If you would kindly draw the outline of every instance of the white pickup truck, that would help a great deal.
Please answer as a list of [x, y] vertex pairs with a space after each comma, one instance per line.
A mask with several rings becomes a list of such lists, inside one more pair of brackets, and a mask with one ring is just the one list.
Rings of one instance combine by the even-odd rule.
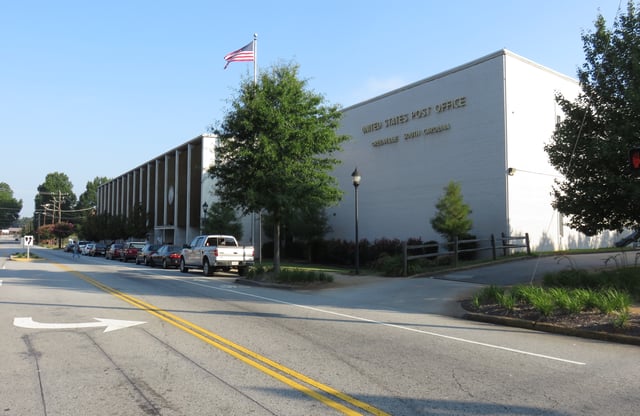
[[186, 273], [191, 269], [201, 269], [206, 276], [211, 276], [217, 270], [221, 270], [228, 271], [235, 268], [241, 277], [247, 274], [248, 268], [254, 264], [254, 248], [251, 246], [240, 246], [234, 236], [226, 235], [201, 235], [194, 238], [190, 245], [185, 245], [181, 252], [180, 263], [180, 271]]

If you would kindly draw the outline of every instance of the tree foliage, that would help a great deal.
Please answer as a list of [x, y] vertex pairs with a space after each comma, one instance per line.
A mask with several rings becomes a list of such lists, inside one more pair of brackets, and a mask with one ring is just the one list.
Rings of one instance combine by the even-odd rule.
[[582, 35], [586, 61], [577, 73], [583, 91], [573, 102], [558, 94], [557, 100], [566, 118], [557, 125], [551, 141], [545, 148], [551, 164], [564, 176], [562, 180], [557, 180], [553, 189], [554, 207], [569, 218], [569, 226], [588, 235], [593, 235], [605, 230], [621, 230], [625, 228], [637, 228], [640, 217], [640, 182], [631, 173], [629, 167], [629, 148], [640, 145], [640, 17], [632, 1], [628, 1], [626, 14], [620, 14], [611, 29], [607, 29], [605, 20], [601, 14], [596, 18], [594, 31]]
[[22, 210], [23, 205], [22, 200], [15, 199], [13, 195], [13, 191], [9, 185], [4, 182], [0, 182], [0, 228], [9, 228], [18, 220], [20, 211]]
[[469, 206], [463, 200], [460, 184], [452, 180], [444, 189], [443, 195], [436, 204], [436, 214], [431, 220], [431, 225], [433, 229], [441, 235], [449, 242], [453, 241], [457, 237], [467, 235], [472, 227], [472, 222], [469, 216], [472, 212]]
[[58, 247], [61, 248], [62, 240], [63, 239], [70, 236], [74, 231], [74, 224], [67, 222], [59, 222], [55, 224], [54, 223], [51, 229], [52, 234], [57, 238], [58, 243]]
[[69, 218], [62, 218], [62, 212], [74, 209], [77, 201], [77, 197], [73, 192], [73, 186], [66, 174], [58, 172], [54, 172], [46, 175], [44, 182], [37, 187], [38, 192], [35, 198], [35, 204], [36, 210], [45, 210], [47, 221], [55, 222]]
[[122, 237], [131, 237], [139, 239], [144, 239], [149, 231], [149, 225], [148, 217], [144, 208], [142, 204], [139, 203], [135, 205], [133, 210], [130, 216], [126, 218], [125, 225], [125, 233]]
[[243, 235], [243, 229], [242, 225], [238, 219], [236, 212], [233, 208], [221, 202], [217, 202], [208, 208], [206, 220], [204, 224], [204, 234], [212, 234], [233, 235], [237, 240], [241, 240]]
[[76, 209], [87, 209], [96, 206], [97, 202], [97, 193], [99, 186], [100, 186], [110, 181], [107, 177], [95, 177], [92, 181], [88, 181], [86, 185], [85, 191], [79, 196], [77, 206], [76, 204]]
[[[238, 208], [245, 214], [266, 210], [274, 219], [274, 240], [279, 242], [280, 224], [292, 212], [310, 207], [325, 207], [335, 203], [342, 197], [337, 182], [329, 173], [338, 162], [332, 153], [341, 150], [340, 144], [348, 137], [335, 134], [341, 115], [338, 106], [324, 105], [324, 97], [306, 89], [308, 82], [298, 79], [298, 65], [280, 65], [262, 73], [256, 85], [248, 77], [242, 82], [237, 96], [231, 102], [231, 108], [226, 114], [220, 126], [214, 131], [219, 137], [216, 161], [210, 172], [216, 180], [216, 192], [221, 201]], [[274, 244], [274, 269], [279, 272], [279, 244]]]

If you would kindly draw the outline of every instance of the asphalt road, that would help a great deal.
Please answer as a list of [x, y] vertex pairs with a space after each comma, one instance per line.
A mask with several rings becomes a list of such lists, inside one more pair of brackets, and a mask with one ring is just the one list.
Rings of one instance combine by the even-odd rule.
[[[89, 257], [74, 260], [69, 253], [40, 249], [32, 250], [46, 259], [27, 263], [7, 259], [18, 248], [9, 242], [0, 245], [0, 349], [4, 358], [0, 371], [0, 412], [4, 415], [291, 415], [370, 414], [421, 415], [635, 415], [640, 407], [640, 348], [466, 321], [456, 317], [457, 299], [475, 291], [495, 270], [479, 269], [460, 271], [435, 278], [403, 279], [367, 279], [332, 289], [297, 291], [238, 285], [233, 275], [208, 277], [196, 272], [188, 274]], [[532, 271], [526, 260], [503, 266], [521, 268], [511, 279], [529, 279]], [[131, 321], [131, 326], [115, 329], [116, 323], [99, 321], [95, 318]], [[509, 278], [506, 269], [498, 269], [499, 278]]]

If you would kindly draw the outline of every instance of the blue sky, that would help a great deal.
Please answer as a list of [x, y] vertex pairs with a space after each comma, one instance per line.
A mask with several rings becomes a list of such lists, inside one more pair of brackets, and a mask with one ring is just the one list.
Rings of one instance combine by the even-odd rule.
[[625, 13], [627, 0], [461, 0], [449, 2], [428, 0], [382, 1], [245, 1], [241, 2], [140, 0], [76, 1], [0, 0], [0, 140], [2, 147], [0, 182], [7, 182], [24, 205], [21, 216], [33, 216], [36, 189], [50, 172], [66, 173], [78, 197], [95, 177], [115, 177], [193, 138], [220, 122], [242, 78], [253, 76], [253, 63], [231, 63], [225, 71], [223, 55], [248, 43], [258, 34], [258, 67], [264, 69], [280, 63], [297, 63], [310, 89], [325, 96], [326, 103], [347, 106], [447, 70], [504, 48], [573, 78], [584, 61], [581, 33], [593, 30], [594, 19], [601, 13], [611, 28], [618, 12]]

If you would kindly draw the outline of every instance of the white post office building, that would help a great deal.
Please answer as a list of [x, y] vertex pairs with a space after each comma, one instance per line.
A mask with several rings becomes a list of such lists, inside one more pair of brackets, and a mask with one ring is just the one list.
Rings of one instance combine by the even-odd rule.
[[[613, 232], [589, 238], [566, 227], [563, 218], [551, 206], [553, 181], [560, 176], [550, 165], [543, 147], [550, 139], [556, 125], [563, 117], [554, 97], [559, 92], [572, 100], [580, 91], [576, 80], [535, 63], [506, 50], [500, 51], [344, 109], [339, 133], [352, 137], [337, 156], [343, 162], [333, 171], [345, 195], [338, 205], [327, 210], [332, 231], [327, 238], [354, 239], [355, 203], [351, 174], [357, 166], [362, 178], [358, 191], [359, 238], [371, 241], [380, 238], [443, 240], [429, 225], [436, 212], [435, 206], [450, 180], [460, 183], [464, 200], [472, 209], [473, 233], [478, 239], [488, 239], [491, 234], [523, 235], [528, 232], [533, 251], [586, 247], [610, 246], [619, 236]], [[98, 193], [98, 212], [126, 215], [139, 203], [153, 216], [153, 239], [179, 243], [188, 242], [199, 232], [203, 203], [214, 201], [213, 182], [205, 172], [215, 159], [215, 137], [204, 134], [130, 171], [100, 187]], [[252, 221], [245, 219], [244, 240], [254, 240]]]
[[351, 175], [356, 166], [362, 178], [358, 191], [359, 237], [371, 240], [382, 237], [405, 239], [412, 237], [442, 241], [429, 225], [436, 212], [435, 206], [450, 180], [460, 183], [464, 200], [472, 208], [473, 234], [480, 239], [487, 239], [492, 235], [529, 235], [533, 250], [610, 246], [619, 235], [612, 233], [590, 238], [568, 228], [562, 216], [551, 207], [554, 178], [561, 178], [550, 164], [543, 146], [549, 142], [556, 124], [564, 117], [554, 98], [558, 91], [571, 100], [579, 94], [578, 81], [505, 50], [495, 53], [344, 109], [340, 132], [353, 138], [344, 145], [343, 164], [334, 171], [346, 195], [340, 205], [329, 211], [334, 237], [354, 240], [354, 192]]

